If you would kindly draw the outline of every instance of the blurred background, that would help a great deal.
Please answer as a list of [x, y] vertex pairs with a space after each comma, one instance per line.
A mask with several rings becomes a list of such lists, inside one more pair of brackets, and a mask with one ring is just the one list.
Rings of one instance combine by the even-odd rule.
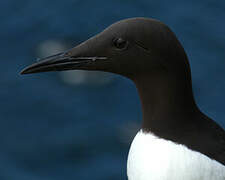
[[141, 123], [141, 111], [137, 93], [135, 88], [131, 81], [116, 75], [104, 73], [76, 71], [46, 73], [24, 76], [18, 75], [21, 69], [34, 62], [39, 58], [53, 54], [74, 46], [101, 31], [109, 25], [121, 19], [138, 16], [150, 17], [158, 19], [169, 25], [176, 34], [183, 45], [189, 57], [192, 71], [194, 93], [201, 110], [218, 122], [221, 126], [225, 127], [225, 5], [225, 1], [215, 1], [209, 0], [201, 1], [191, 0], [187, 1], [183, 0], [160, 1], [146, 0], [66, 0], [62, 1], [58, 0], [51, 1], [41, 0], [0, 0], [0, 37], [1, 45], [0, 86], [0, 180], [60, 180], [64, 179], [95, 180], [115, 180], [126, 179], [126, 160], [130, 144]]

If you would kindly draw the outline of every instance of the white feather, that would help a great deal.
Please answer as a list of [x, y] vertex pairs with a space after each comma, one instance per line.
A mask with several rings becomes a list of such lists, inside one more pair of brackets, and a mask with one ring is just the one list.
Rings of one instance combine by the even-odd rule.
[[198, 152], [192, 150], [183, 145], [176, 144], [171, 141], [162, 139], [157, 137], [150, 133], [144, 133], [141, 129], [137, 134], [133, 141], [129, 152], [127, 166], [127, 172], [129, 180], [225, 180], [225, 166], [218, 162]]

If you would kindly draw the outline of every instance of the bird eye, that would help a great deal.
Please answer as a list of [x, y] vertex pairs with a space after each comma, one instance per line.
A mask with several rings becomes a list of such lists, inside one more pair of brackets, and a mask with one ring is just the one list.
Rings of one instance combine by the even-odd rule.
[[121, 38], [116, 38], [118, 39], [114, 39], [113, 42], [114, 46], [119, 49], [125, 49], [127, 46], [128, 42], [125, 40]]

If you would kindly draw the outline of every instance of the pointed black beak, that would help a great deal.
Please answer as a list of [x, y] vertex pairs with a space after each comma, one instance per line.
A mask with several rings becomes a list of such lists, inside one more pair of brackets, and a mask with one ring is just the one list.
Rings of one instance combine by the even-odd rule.
[[101, 60], [105, 60], [108, 58], [104, 57], [79, 57], [70, 55], [70, 50], [68, 51], [51, 56], [41, 59], [40, 61], [31, 65], [27, 67], [21, 71], [21, 74], [27, 74], [43, 72], [52, 71], [60, 71], [67, 70], [80, 69], [84, 69], [88, 70], [90, 67], [90, 70], [93, 69], [94, 64], [99, 61]]

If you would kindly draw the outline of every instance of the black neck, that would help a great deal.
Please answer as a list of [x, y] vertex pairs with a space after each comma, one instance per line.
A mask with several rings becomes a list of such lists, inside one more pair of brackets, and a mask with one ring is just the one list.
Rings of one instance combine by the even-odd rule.
[[161, 68], [150, 71], [146, 73], [139, 73], [139, 75], [135, 77], [134, 81], [138, 90], [141, 101], [143, 114], [143, 122], [142, 129], [145, 131], [151, 131], [152, 133], [174, 131], [174, 128], [178, 128], [179, 124], [184, 123], [188, 120], [190, 124], [190, 120], [193, 116], [195, 114], [199, 113], [198, 107], [196, 105], [193, 97], [189, 64], [183, 64], [183, 68], [168, 70]]

